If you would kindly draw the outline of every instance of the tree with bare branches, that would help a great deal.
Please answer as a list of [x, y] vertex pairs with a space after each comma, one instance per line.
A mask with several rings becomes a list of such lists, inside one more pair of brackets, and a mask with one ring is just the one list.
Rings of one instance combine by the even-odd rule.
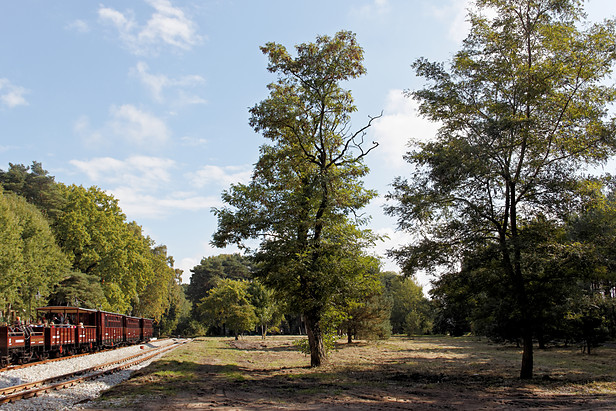
[[312, 366], [320, 366], [325, 354], [323, 339], [325, 314], [348, 295], [350, 288], [371, 271], [363, 249], [375, 239], [371, 232], [360, 228], [367, 219], [358, 213], [377, 193], [365, 189], [361, 178], [369, 172], [362, 160], [378, 145], [365, 143], [366, 131], [377, 117], [372, 118], [357, 131], [352, 131], [350, 114], [356, 111], [350, 91], [343, 89], [339, 83], [364, 75], [363, 52], [352, 32], [341, 31], [333, 37], [319, 36], [315, 43], [306, 43], [296, 46], [297, 57], [292, 57], [283, 45], [268, 43], [261, 50], [269, 59], [268, 71], [278, 74], [277, 81], [269, 85], [269, 96], [251, 109], [250, 125], [272, 143], [263, 145], [250, 184], [235, 184], [221, 195], [227, 206], [214, 210], [218, 220], [218, 229], [213, 238], [213, 245], [222, 246], [232, 243], [243, 245], [247, 239], [259, 240], [260, 244], [253, 254], [258, 265], [256, 275], [303, 316], [308, 334]]

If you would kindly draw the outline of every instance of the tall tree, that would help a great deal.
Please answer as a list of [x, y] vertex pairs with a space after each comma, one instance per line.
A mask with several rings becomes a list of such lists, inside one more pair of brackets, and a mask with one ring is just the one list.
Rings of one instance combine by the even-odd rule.
[[363, 245], [372, 240], [370, 233], [357, 228], [366, 220], [356, 214], [376, 194], [364, 188], [361, 179], [368, 171], [362, 160], [377, 144], [366, 146], [364, 136], [373, 119], [356, 132], [351, 132], [350, 115], [356, 110], [350, 91], [343, 89], [339, 84], [364, 74], [363, 51], [350, 31], [341, 31], [333, 37], [319, 35], [315, 43], [306, 43], [296, 46], [297, 57], [292, 57], [283, 45], [268, 42], [261, 50], [269, 59], [268, 71], [278, 74], [278, 80], [268, 86], [270, 96], [250, 109], [250, 125], [272, 142], [263, 146], [250, 183], [234, 185], [223, 193], [223, 200], [228, 206], [214, 211], [218, 219], [218, 231], [214, 234], [213, 242], [217, 247], [233, 243], [242, 244], [245, 239], [260, 239], [260, 245], [255, 255], [259, 268], [256, 274], [263, 282], [290, 303], [292, 310], [303, 313], [309, 341], [312, 366], [319, 366], [324, 358], [322, 318], [332, 300], [361, 275], [352, 262]]
[[15, 164], [9, 163], [9, 168], [6, 172], [0, 169], [0, 183], [6, 191], [11, 191], [25, 198], [28, 202], [37, 206], [42, 213], [53, 221], [58, 217], [64, 204], [64, 198], [58, 185], [55, 181], [54, 177], [49, 175], [48, 171], [44, 170], [41, 163], [34, 161], [31, 166], [25, 166], [21, 164]]
[[471, 31], [462, 48], [454, 57], [448, 71], [440, 64], [421, 59], [413, 63], [418, 75], [430, 81], [429, 87], [408, 93], [420, 102], [420, 113], [441, 124], [436, 140], [418, 144], [419, 148], [405, 156], [417, 168], [411, 180], [396, 178], [390, 198], [398, 203], [388, 208], [388, 213], [397, 216], [399, 228], [415, 233], [418, 242], [393, 252], [407, 272], [437, 264], [460, 262], [465, 249], [488, 243], [498, 245], [501, 269], [513, 290], [524, 345], [520, 378], [531, 378], [533, 370], [533, 326], [528, 283], [529, 265], [524, 265], [519, 227], [521, 219], [531, 221], [540, 213], [554, 220], [563, 216], [576, 197], [575, 189], [580, 170], [588, 162], [600, 163], [614, 152], [614, 120], [606, 121], [606, 106], [616, 99], [616, 89], [604, 83], [616, 58], [614, 22], [608, 21], [581, 29], [583, 18], [581, 0], [476, 0], [477, 11], [470, 13]]
[[100, 309], [106, 301], [102, 286], [101, 287], [100, 278], [94, 275], [90, 275], [79, 272], [73, 272], [69, 277], [61, 281], [55, 286], [54, 290], [49, 299], [49, 305], [74, 305], [85, 308]]
[[266, 338], [267, 332], [271, 329], [277, 329], [280, 324], [284, 319], [284, 311], [285, 307], [284, 302], [276, 301], [273, 291], [267, 288], [258, 281], [251, 281], [248, 286], [249, 300], [254, 309], [257, 320], [257, 325], [261, 333], [262, 339]]

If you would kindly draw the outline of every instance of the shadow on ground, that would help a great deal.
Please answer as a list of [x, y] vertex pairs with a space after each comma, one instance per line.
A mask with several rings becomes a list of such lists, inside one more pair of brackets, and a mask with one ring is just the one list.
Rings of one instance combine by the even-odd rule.
[[[616, 398], [615, 391], [582, 393], [570, 390], [576, 384], [589, 384], [587, 373], [574, 369], [566, 378], [541, 375], [529, 382], [523, 382], [515, 378], [517, 363], [507, 369], [500, 356], [491, 356], [489, 348], [479, 352], [475, 342], [449, 340], [422, 351], [413, 342], [409, 348], [394, 350], [387, 346], [375, 346], [370, 344], [342, 344], [334, 357], [339, 359], [316, 370], [303, 367], [276, 367], [250, 363], [256, 351], [269, 353], [275, 358], [288, 356], [293, 347], [279, 344], [273, 347], [257, 341], [241, 344], [227, 343], [218, 349], [236, 350], [240, 362], [216, 364], [217, 358], [203, 358], [204, 363], [188, 361], [161, 360], [138, 372], [127, 382], [106, 392], [102, 399], [123, 398], [136, 400], [135, 405], [123, 404], [121, 408], [146, 410], [155, 409], [207, 408], [250, 409], [291, 409], [295, 410], [338, 409], [452, 409], [460, 410], [481, 409], [613, 409]], [[593, 384], [615, 384], [613, 374], [593, 379]], [[515, 358], [519, 353], [515, 347], [504, 348], [499, 346], [493, 348]], [[376, 347], [380, 350], [374, 362], [369, 361], [370, 351], [375, 352]], [[348, 353], [350, 361], [343, 360]], [[356, 357], [364, 359], [353, 362]]]

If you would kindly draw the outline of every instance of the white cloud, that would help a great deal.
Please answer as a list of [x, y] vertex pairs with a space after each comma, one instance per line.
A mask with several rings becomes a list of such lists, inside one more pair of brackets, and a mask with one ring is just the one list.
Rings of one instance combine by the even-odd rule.
[[198, 188], [214, 184], [222, 186], [229, 186], [230, 184], [241, 183], [245, 183], [250, 180], [252, 173], [252, 168], [249, 166], [227, 166], [223, 167], [210, 165], [206, 165], [197, 171], [188, 176], [194, 186]]
[[67, 24], [66, 29], [76, 31], [80, 33], [86, 33], [90, 31], [90, 27], [89, 27], [88, 23], [82, 20], [79, 19]]
[[374, 139], [379, 142], [379, 149], [375, 151], [376, 155], [384, 156], [388, 164], [393, 168], [402, 168], [406, 163], [402, 156], [409, 150], [408, 145], [410, 139], [426, 141], [434, 137], [439, 126], [419, 116], [417, 109], [417, 102], [410, 98], [404, 96], [402, 90], [390, 90], [387, 96], [386, 107], [384, 111], [384, 115], [373, 124], [373, 130]]
[[81, 138], [86, 146], [99, 146], [104, 143], [104, 139], [102, 134], [100, 130], [93, 130], [90, 124], [90, 119], [86, 116], [82, 116], [77, 119], [73, 125], [73, 130], [75, 134]]
[[13, 150], [18, 148], [18, 146], [10, 145], [0, 145], [0, 153], [3, 153], [8, 151]]
[[197, 147], [198, 146], [203, 146], [207, 145], [208, 141], [207, 139], [188, 136], [186, 136], [181, 138], [182, 144], [185, 146]]
[[390, 7], [389, 0], [372, 0], [372, 1], [357, 8], [353, 9], [353, 12], [358, 15], [362, 18], [373, 18], [376, 16], [381, 16], [388, 13], [390, 11]]
[[205, 84], [205, 79], [198, 75], [193, 75], [183, 76], [177, 79], [171, 78], [163, 74], [150, 74], [148, 65], [144, 62], [139, 62], [136, 67], [130, 70], [131, 75], [136, 76], [151, 94], [154, 100], [161, 103], [164, 101], [164, 91], [169, 88], [177, 90], [175, 98], [175, 105], [203, 104], [207, 102], [204, 99], [191, 93], [187, 93], [185, 89], [190, 89]]
[[197, 25], [186, 15], [182, 9], [173, 6], [169, 0], [148, 0], [147, 3], [155, 9], [146, 24], [141, 26], [136, 22], [133, 11], [128, 11], [124, 13], [108, 7], [100, 6], [98, 13], [101, 20], [112, 25], [117, 29], [120, 40], [126, 45], [131, 52], [142, 55], [156, 53], [165, 45], [177, 49], [188, 50], [202, 42], [202, 38], [197, 32]]
[[471, 0], [450, 0], [447, 2], [434, 2], [432, 6], [433, 15], [449, 27], [448, 36], [451, 40], [457, 43], [461, 43], [467, 36], [470, 28], [470, 24], [467, 20], [468, 9], [471, 7]]
[[165, 143], [170, 137], [170, 131], [162, 120], [151, 114], [141, 110], [130, 104], [126, 104], [118, 107], [113, 105], [110, 110], [112, 118], [110, 124], [111, 128], [117, 136], [122, 136], [128, 139], [135, 144], [147, 146], [151, 144], [159, 145]]
[[155, 157], [141, 156], [133, 156], [124, 160], [120, 160], [108, 157], [96, 158], [86, 161], [73, 160], [69, 162], [81, 172], [85, 174], [97, 185], [107, 186], [114, 185], [119, 185], [131, 188], [134, 192], [138, 192], [154, 190], [171, 180], [170, 171], [176, 167], [175, 161], [168, 159]]
[[161, 218], [178, 211], [208, 211], [213, 207], [219, 207], [223, 204], [218, 196], [178, 195], [172, 193], [158, 196], [152, 193], [148, 193], [135, 190], [133, 186], [119, 186], [109, 191], [119, 200], [122, 209], [131, 219], [146, 218]]
[[161, 147], [171, 138], [171, 132], [163, 120], [150, 113], [129, 104], [118, 106], [110, 106], [110, 117], [100, 129], [92, 128], [88, 116], [82, 116], [76, 120], [73, 126], [73, 130], [83, 141], [88, 146], [95, 147], [123, 142], [139, 147], [152, 149]]
[[123, 160], [107, 157], [95, 158], [87, 161], [75, 160], [69, 161], [79, 172], [85, 174], [95, 186], [114, 187], [106, 190], [119, 200], [123, 212], [131, 219], [146, 218], [160, 218], [177, 211], [199, 211], [222, 205], [219, 196], [199, 196], [192, 192], [171, 191], [167, 189], [173, 184], [172, 171], [177, 168], [175, 161], [165, 158], [142, 156], [133, 156]]
[[9, 108], [13, 108], [20, 105], [29, 105], [24, 96], [30, 92], [22, 87], [14, 85], [6, 78], [0, 78], [0, 102], [5, 106]]
[[[80, 160], [73, 160], [69, 162], [79, 172], [84, 174], [90, 179], [92, 184], [103, 187], [110, 187], [106, 190], [117, 198], [124, 213], [128, 215], [130, 219], [147, 218], [161, 218], [178, 211], [185, 212], [208, 211], [213, 207], [221, 207], [223, 203], [218, 194], [209, 196], [200, 195], [194, 191], [180, 191], [175, 186], [177, 182], [173, 174], [178, 167], [175, 161], [167, 158], [143, 156], [133, 156], [122, 160], [109, 157], [100, 157], [84, 161]], [[246, 167], [224, 167], [206, 166], [193, 175], [194, 179], [200, 176], [201, 180], [192, 182], [200, 187], [206, 184], [217, 184], [224, 185], [246, 179], [246, 175], [250, 176], [250, 172], [243, 171]], [[205, 170], [210, 170], [209, 175]]]

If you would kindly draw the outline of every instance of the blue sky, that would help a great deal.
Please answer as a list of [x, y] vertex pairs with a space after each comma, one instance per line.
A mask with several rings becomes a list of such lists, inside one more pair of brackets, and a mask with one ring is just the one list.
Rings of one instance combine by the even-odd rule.
[[[409, 65], [419, 57], [445, 62], [458, 50], [468, 30], [466, 15], [467, 0], [261, 0], [187, 0], [101, 1], [67, 0], [52, 2], [22, 0], [0, 2], [0, 169], [7, 170], [9, 162], [28, 165], [38, 160], [60, 183], [97, 186], [117, 197], [129, 220], [134, 220], [159, 244], [165, 244], [188, 282], [191, 268], [205, 256], [236, 251], [214, 249], [208, 244], [217, 225], [210, 208], [220, 206], [220, 193], [232, 183], [247, 182], [264, 140], [248, 126], [248, 109], [267, 96], [266, 85], [274, 80], [258, 47], [272, 40], [292, 49], [295, 44], [314, 41], [317, 35], [332, 35], [341, 29], [354, 31], [365, 54], [366, 76], [348, 83], [359, 109], [352, 119], [358, 129], [383, 110], [384, 116], [369, 129], [369, 138], [381, 144], [366, 160], [372, 171], [365, 184], [381, 194], [366, 211], [372, 216], [371, 229], [390, 238], [375, 249], [378, 254], [409, 239], [405, 234], [395, 232], [395, 221], [382, 214], [383, 197], [394, 177], [410, 172], [402, 158], [408, 138], [430, 138], [437, 127], [416, 116], [414, 102], [402, 96], [402, 90], [422, 87], [423, 81], [415, 77]], [[616, 1], [592, 0], [585, 6], [592, 22], [616, 16]], [[398, 270], [394, 263], [383, 259], [384, 269]]]

